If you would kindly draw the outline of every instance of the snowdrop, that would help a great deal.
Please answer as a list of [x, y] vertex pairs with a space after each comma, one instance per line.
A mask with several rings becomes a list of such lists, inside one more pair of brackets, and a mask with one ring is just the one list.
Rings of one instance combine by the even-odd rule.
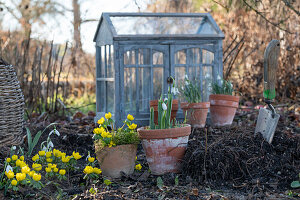
[[9, 171], [13, 171], [13, 168], [9, 165], [7, 165], [6, 170], [7, 174]]
[[55, 135], [60, 136], [60, 133], [55, 129], [53, 129], [49, 134], [50, 137], [52, 133], [57, 134]]
[[177, 95], [179, 93], [178, 88], [174, 87], [171, 88], [171, 92], [173, 95]]
[[167, 105], [164, 103], [162, 103], [162, 106], [163, 110], [167, 110]]

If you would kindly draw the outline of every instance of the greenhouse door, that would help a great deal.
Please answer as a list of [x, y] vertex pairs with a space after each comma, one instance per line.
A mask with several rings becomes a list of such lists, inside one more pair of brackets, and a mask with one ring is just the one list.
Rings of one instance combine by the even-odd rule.
[[131, 114], [134, 115], [139, 124], [148, 124], [150, 111], [149, 108], [149, 101], [157, 99], [163, 94], [167, 92], [167, 85], [166, 81], [168, 76], [170, 75], [169, 58], [169, 45], [138, 45], [126, 46], [120, 45], [120, 106], [121, 119], [125, 119], [127, 114]]
[[213, 80], [217, 77], [218, 71], [213, 69], [218, 69], [219, 63], [216, 62], [215, 56], [218, 56], [215, 51], [214, 44], [203, 44], [199, 45], [170, 45], [171, 57], [171, 64], [172, 74], [175, 78], [176, 82], [176, 85], [180, 87], [183, 84], [185, 75], [186, 74], [190, 80], [199, 80], [201, 91], [202, 101], [208, 101], [211, 90], [211, 84]]

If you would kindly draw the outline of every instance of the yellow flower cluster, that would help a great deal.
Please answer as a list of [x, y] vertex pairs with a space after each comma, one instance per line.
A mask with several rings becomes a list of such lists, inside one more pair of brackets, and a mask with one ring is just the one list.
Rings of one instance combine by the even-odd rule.
[[93, 168], [92, 166], [86, 166], [84, 170], [82, 171], [86, 174], [92, 174], [90, 173], [101, 174], [102, 172], [102, 170], [96, 167]]
[[75, 160], [77, 160], [81, 158], [82, 156], [77, 152], [73, 151], [72, 155]]
[[141, 170], [142, 168], [141, 164], [137, 164], [135, 167], [136, 170]]

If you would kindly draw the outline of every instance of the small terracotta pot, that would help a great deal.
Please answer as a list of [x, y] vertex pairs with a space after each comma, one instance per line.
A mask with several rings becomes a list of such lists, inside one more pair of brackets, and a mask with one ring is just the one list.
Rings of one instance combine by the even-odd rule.
[[[153, 107], [154, 109], [154, 123], [157, 124], [158, 124], [158, 100], [150, 100], [149, 105], [150, 103], [150, 108]], [[178, 110], [178, 100], [176, 99], [175, 98], [172, 102], [171, 118], [171, 121], [176, 119], [176, 115]]]
[[180, 104], [185, 116], [185, 113], [187, 113], [187, 121], [189, 125], [190, 123], [192, 127], [198, 128], [202, 128], [205, 126], [208, 110], [210, 106], [210, 102], [191, 103], [186, 103], [184, 102]]
[[237, 109], [239, 105], [239, 97], [237, 96], [225, 95], [218, 94], [214, 95], [210, 95], [209, 97], [210, 103], [210, 110], [212, 125], [215, 126], [222, 126], [231, 125]]
[[101, 170], [102, 170], [102, 174], [111, 178], [120, 178], [121, 176], [121, 171], [128, 175], [132, 174], [134, 171], [136, 154], [137, 150], [137, 145], [132, 144], [115, 146], [116, 147], [105, 147], [101, 149], [100, 149], [98, 145], [95, 144], [95, 150], [98, 162], [99, 162]]
[[142, 144], [146, 154], [146, 158], [150, 169], [152, 174], [157, 175], [161, 175], [170, 172], [176, 173], [180, 171], [181, 167], [181, 162], [184, 156], [186, 149], [188, 141], [189, 136], [191, 132], [191, 125], [186, 125], [182, 127], [167, 129], [157, 129], [155, 130], [145, 129], [145, 127], [140, 128], [137, 130], [142, 140]]

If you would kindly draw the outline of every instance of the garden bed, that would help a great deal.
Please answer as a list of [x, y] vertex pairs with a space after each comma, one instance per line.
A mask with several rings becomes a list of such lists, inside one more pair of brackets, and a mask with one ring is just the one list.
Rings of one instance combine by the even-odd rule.
[[[71, 120], [60, 120], [57, 126], [60, 136], [53, 135], [52, 138], [55, 148], [70, 154], [74, 151], [79, 152], [83, 157], [79, 162], [79, 169], [70, 175], [67, 181], [58, 182], [61, 189], [60, 194], [66, 199], [168, 199], [255, 199], [259, 198], [274, 199], [288, 199], [287, 193], [290, 189], [290, 183], [297, 178], [300, 168], [300, 144], [299, 121], [289, 114], [284, 115], [279, 122], [273, 141], [271, 145], [264, 141], [260, 135], [254, 136], [254, 124], [256, 113], [247, 115], [238, 115], [233, 126], [225, 128], [194, 129], [190, 137], [188, 148], [184, 161], [183, 174], [167, 174], [163, 176], [154, 176], [149, 173], [145, 155], [140, 144], [138, 148], [137, 162], [143, 165], [142, 171], [135, 171], [133, 175], [116, 180], [109, 186], [105, 185], [102, 180], [86, 183], [82, 172], [86, 163], [85, 158], [89, 150], [94, 156], [94, 149], [92, 137], [92, 132], [94, 125], [92, 116], [81, 117]], [[41, 194], [38, 190], [25, 190], [14, 194], [14, 198], [27, 195], [34, 199], [38, 196], [48, 199], [56, 199], [59, 194], [56, 187], [46, 187]], [[47, 119], [28, 124], [33, 134], [44, 128], [48, 124]], [[42, 136], [40, 142], [45, 140], [52, 129], [48, 129]], [[3, 164], [5, 155], [0, 158]], [[241, 123], [241, 119], [245, 120], [247, 124]], [[0, 199], [11, 198], [0, 196]], [[26, 150], [26, 140], [23, 146]], [[206, 143], [206, 132], [207, 134], [207, 146]]]

